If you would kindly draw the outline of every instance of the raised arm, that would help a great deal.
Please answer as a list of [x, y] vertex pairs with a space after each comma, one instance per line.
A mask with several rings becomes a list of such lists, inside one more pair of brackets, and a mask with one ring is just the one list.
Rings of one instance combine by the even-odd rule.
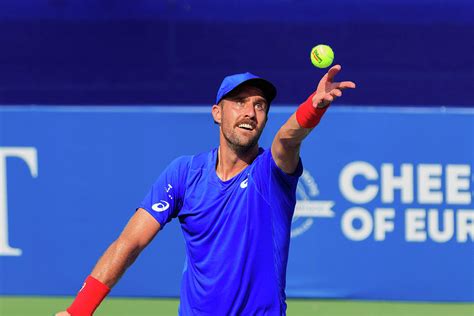
[[315, 92], [305, 101], [280, 129], [277, 133], [273, 141], [271, 149], [273, 158], [279, 168], [288, 174], [294, 173], [298, 165], [300, 148], [302, 142], [318, 123], [328, 106], [337, 98], [342, 96], [342, 90], [349, 88], [355, 88], [355, 83], [351, 81], [334, 82], [334, 78], [341, 69], [341, 65], [335, 65], [326, 73], [320, 81]]
[[[102, 295], [108, 293], [107, 288], [110, 289], [115, 285], [127, 269], [135, 260], [141, 252], [153, 239], [160, 229], [160, 225], [146, 210], [139, 208], [131, 218], [119, 237], [112, 243], [99, 260], [90, 275], [93, 279], [88, 279], [91, 282], [99, 282], [93, 286], [100, 286], [99, 290], [103, 290]], [[58, 316], [74, 315], [73, 311], [84, 310], [86, 304], [86, 309], [92, 315], [90, 304], [94, 302], [95, 292], [80, 293], [86, 292], [85, 287], [92, 285], [87, 285], [87, 279], [85, 285], [79, 292], [76, 299], [68, 310], [55, 314]], [[94, 305], [98, 305], [103, 298], [101, 297]]]

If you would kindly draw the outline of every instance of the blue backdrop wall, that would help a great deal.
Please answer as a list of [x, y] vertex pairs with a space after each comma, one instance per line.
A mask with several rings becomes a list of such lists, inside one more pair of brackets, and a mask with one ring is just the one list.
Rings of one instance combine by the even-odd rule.
[[[288, 271], [287, 294], [292, 297], [348, 298], [392, 300], [474, 301], [474, 176], [474, 111], [466, 109], [379, 108], [369, 107], [334, 107], [304, 144], [302, 156], [305, 171], [298, 186], [298, 202], [292, 226], [292, 240]], [[177, 156], [207, 151], [218, 144], [218, 131], [211, 118], [209, 107], [9, 107], [0, 108], [0, 294], [26, 294], [69, 295], [74, 294], [101, 254], [119, 233], [160, 172]], [[114, 289], [111, 295], [128, 296], [175, 296], [179, 294], [180, 276], [184, 261], [184, 246], [178, 221], [166, 226]], [[288, 117], [295, 107], [273, 107], [260, 145], [267, 147], [278, 128]]]
[[276, 104], [290, 104], [305, 100], [323, 74], [323, 70], [316, 70], [309, 61], [310, 49], [318, 43], [327, 43], [335, 49], [335, 62], [343, 64], [342, 77], [356, 81], [359, 85], [358, 93], [347, 95], [345, 104], [368, 104], [436, 106], [473, 106], [474, 58], [474, 2], [470, 0], [402, 0], [369, 1], [347, 0], [329, 2], [320, 0], [224, 1], [211, 0], [137, 1], [111, 0], [92, 1], [78, 0], [1, 0], [0, 8], [0, 104], [211, 104], [216, 90], [224, 75], [246, 71], [254, 72], [271, 80], [280, 88]]

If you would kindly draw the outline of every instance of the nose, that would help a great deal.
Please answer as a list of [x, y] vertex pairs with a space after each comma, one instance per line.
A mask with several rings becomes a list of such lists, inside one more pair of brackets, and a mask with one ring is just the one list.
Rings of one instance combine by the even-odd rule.
[[243, 114], [247, 117], [248, 117], [252, 118], [256, 116], [256, 111], [253, 102], [246, 102], [243, 108]]

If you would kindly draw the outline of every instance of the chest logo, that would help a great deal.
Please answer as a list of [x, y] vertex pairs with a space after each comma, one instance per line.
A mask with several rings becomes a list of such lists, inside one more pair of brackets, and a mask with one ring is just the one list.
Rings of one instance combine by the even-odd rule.
[[248, 178], [244, 180], [240, 183], [240, 187], [243, 189], [247, 187], [248, 185]]
[[168, 209], [170, 205], [167, 201], [161, 200], [159, 201], [161, 202], [152, 205], [152, 210], [156, 211], [157, 212], [162, 212]]

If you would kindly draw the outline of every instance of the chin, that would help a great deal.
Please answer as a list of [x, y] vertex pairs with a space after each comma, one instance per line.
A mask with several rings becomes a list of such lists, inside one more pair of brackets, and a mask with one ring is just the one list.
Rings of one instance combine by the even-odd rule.
[[235, 152], [242, 153], [246, 153], [252, 150], [254, 150], [256, 146], [258, 149], [258, 143], [260, 136], [259, 132], [253, 135], [240, 135], [237, 133], [227, 133], [223, 133], [224, 138], [231, 149], [232, 148]]
[[238, 152], [242, 152], [242, 153], [251, 151], [252, 150], [256, 147], [258, 147], [258, 139], [253, 139], [249, 141], [248, 142], [236, 144], [234, 147]]

